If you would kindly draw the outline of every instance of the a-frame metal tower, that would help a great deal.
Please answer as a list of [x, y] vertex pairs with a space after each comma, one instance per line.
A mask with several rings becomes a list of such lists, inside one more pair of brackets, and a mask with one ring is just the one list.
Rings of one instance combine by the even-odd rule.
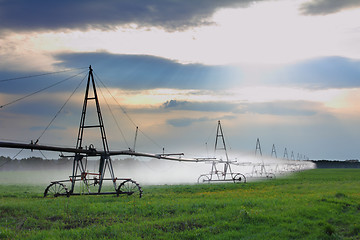
[[276, 159], [277, 158], [276, 147], [275, 149], [275, 144], [273, 144], [272, 148], [271, 157], [274, 157], [274, 155]]
[[[91, 128], [99, 129], [101, 136], [102, 143], [103, 153], [100, 158], [99, 168], [98, 173], [92, 173], [92, 175], [98, 175], [99, 180], [98, 181], [99, 186], [98, 193], [100, 193], [106, 169], [108, 168], [115, 189], [116, 191], [116, 181], [109, 152], [109, 149], [105, 129], [100, 107], [99, 101], [97, 93], [92, 69], [90, 64], [87, 83], [85, 93], [81, 117], [76, 146], [76, 149], [83, 149], [83, 145], [84, 131]], [[80, 172], [81, 180], [86, 181], [86, 169], [84, 168], [83, 159], [85, 156], [80, 153], [75, 153], [71, 181], [72, 183], [70, 193], [73, 193], [75, 185], [76, 179], [79, 177], [78, 172]], [[88, 108], [88, 102], [94, 101], [98, 120], [97, 124], [93, 125], [87, 125], [86, 120], [86, 115]], [[94, 146], [90, 145], [89, 150]]]
[[[246, 182], [246, 178], [243, 174], [239, 173], [233, 173], [231, 168], [231, 164], [236, 164], [236, 162], [229, 160], [227, 152], [225, 140], [223, 132], [221, 125], [220, 120], [218, 121], [214, 151], [214, 155], [218, 150], [224, 151], [226, 160], [221, 159], [217, 160], [216, 158], [209, 158], [208, 160], [212, 165], [211, 170], [209, 174], [202, 174], [198, 179], [198, 183], [223, 182], [230, 181], [235, 182]], [[223, 170], [218, 170], [218, 164], [224, 164]]]
[[[267, 172], [263, 158], [262, 153], [260, 142], [259, 138], [257, 138], [256, 142], [255, 155], [256, 157], [259, 152], [259, 156], [258, 157], [261, 161], [262, 162], [258, 164], [254, 164], [253, 167], [251, 175], [251, 177], [262, 177], [271, 178], [275, 178], [275, 174]], [[275, 145], [273, 143], [272, 153], [272, 155], [275, 149]], [[260, 169], [257, 168], [260, 167]], [[276, 155], [276, 150], [275, 153]]]
[[[231, 169], [227, 152], [224, 135], [223, 132], [221, 125], [220, 120], [218, 121], [217, 130], [215, 144], [215, 145], [214, 149], [215, 153], [220, 150], [224, 151], [226, 159], [225, 160], [223, 174], [225, 176], [229, 170], [230, 174], [231, 173]], [[213, 165], [215, 168], [214, 164], [213, 162]], [[219, 140], [220, 138], [220, 142]]]

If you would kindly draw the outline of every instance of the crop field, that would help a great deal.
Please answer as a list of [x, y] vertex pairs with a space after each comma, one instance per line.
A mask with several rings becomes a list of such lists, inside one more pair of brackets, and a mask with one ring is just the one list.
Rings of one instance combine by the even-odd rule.
[[124, 196], [118, 197], [110, 195], [94, 196], [78, 196], [50, 198], [42, 198], [45, 186], [0, 184], [0, 239], [360, 239], [360, 169], [315, 169], [296, 173], [289, 176], [266, 181], [252, 182], [244, 184], [171, 185], [157, 186], [144, 186], [143, 199], [133, 199]]

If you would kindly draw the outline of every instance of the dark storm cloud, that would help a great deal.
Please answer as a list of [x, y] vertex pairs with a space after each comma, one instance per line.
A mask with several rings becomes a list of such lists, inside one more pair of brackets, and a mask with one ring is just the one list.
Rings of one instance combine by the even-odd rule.
[[233, 84], [241, 82], [241, 74], [239, 68], [228, 66], [208, 66], [200, 64], [182, 64], [168, 59], [145, 55], [120, 55], [105, 53], [81, 53], [77, 54], [68, 54], [58, 55], [57, 59], [62, 62], [61, 66], [69, 68], [90, 65], [92, 65], [96, 74], [106, 83], [108, 87], [118, 87], [123, 89], [138, 90], [160, 88], [193, 89], [225, 89], [234, 85]]
[[64, 28], [67, 29], [83, 29], [96, 27], [102, 29], [109, 29], [116, 25], [135, 23], [141, 26], [156, 26], [163, 27], [169, 30], [179, 29], [183, 29], [194, 26], [209, 24], [208, 19], [215, 11], [221, 8], [242, 7], [246, 7], [254, 1], [252, 0], [197, 0], [193, 1], [175, 0], [109, 0], [105, 1], [91, 0], [79, 0], [75, 1], [71, 0], [55, 1], [31, 0], [2, 0], [0, 3], [0, 29], [25, 30], [51, 29], [51, 30]]
[[347, 9], [360, 7], [360, 1], [358, 0], [313, 0], [303, 4], [300, 8], [301, 12], [306, 15], [324, 15], [338, 12]]
[[313, 89], [345, 88], [360, 87], [360, 83], [359, 79], [360, 73], [360, 61], [339, 57], [326, 57], [324, 58], [314, 59], [288, 66], [283, 67], [279, 70], [274, 72], [271, 76], [267, 76], [267, 79], [276, 84], [280, 84], [283, 86], [295, 86]]

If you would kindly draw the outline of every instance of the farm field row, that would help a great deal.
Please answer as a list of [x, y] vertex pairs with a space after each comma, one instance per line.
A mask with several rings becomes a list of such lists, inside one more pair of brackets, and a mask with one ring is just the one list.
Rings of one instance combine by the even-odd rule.
[[243, 184], [168, 185], [143, 187], [144, 194], [142, 199], [131, 199], [124, 196], [118, 197], [112, 195], [94, 196], [78, 196], [51, 198], [43, 198], [43, 192], [46, 185], [0, 185], [0, 239], [360, 239], [360, 169], [312, 169], [277, 179]]

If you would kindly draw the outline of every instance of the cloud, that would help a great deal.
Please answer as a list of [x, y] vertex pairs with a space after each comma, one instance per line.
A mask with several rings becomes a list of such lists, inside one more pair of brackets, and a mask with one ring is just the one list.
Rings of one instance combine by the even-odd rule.
[[312, 0], [301, 5], [300, 9], [303, 15], [325, 15], [338, 12], [347, 9], [360, 7], [360, 2], [357, 0]]
[[65, 112], [69, 115], [72, 113], [78, 114], [81, 110], [80, 105], [82, 103], [76, 103], [73, 99], [66, 104], [65, 103], [66, 99], [64, 99], [57, 97], [51, 98], [51, 94], [44, 95], [44, 94], [37, 97], [29, 98], [22, 101], [16, 102], [13, 104], [7, 105], [0, 110], [3, 112], [7, 112], [17, 114], [21, 114], [31, 116], [39, 116], [47, 119], [50, 121], [52, 117], [54, 117], [57, 112], [60, 111], [61, 107], [65, 104], [64, 108], [63, 108], [61, 113], [64, 114]]
[[115, 26], [134, 23], [141, 27], [162, 27], [168, 30], [183, 29], [206, 24], [210, 24], [209, 19], [215, 11], [222, 8], [241, 7], [246, 7], [254, 1], [252, 0], [198, 0], [194, 1], [172, 0], [124, 0], [118, 1], [114, 0], [102, 1], [93, 0], [87, 1], [83, 0], [75, 1], [68, 0], [58, 1], [46, 1], [36, 0], [32, 1], [22, 0], [4, 0], [0, 2], [1, 15], [0, 13], [0, 29], [23, 30], [37, 30], [46, 29], [50, 30], [59, 29], [86, 29], [91, 28], [110, 29]]
[[108, 85], [125, 89], [133, 90], [161, 88], [192, 89], [225, 89], [241, 82], [242, 78], [241, 72], [237, 67], [227, 66], [208, 66], [200, 64], [182, 64], [168, 59], [146, 55], [129, 55], [113, 54], [102, 52], [97, 53], [85, 53], [63, 54], [57, 55], [55, 58], [61, 62], [61, 66], [70, 68], [87, 66], [91, 64], [95, 71]]
[[[30, 128], [29, 129], [29, 130], [34, 131], [42, 131], [44, 130], [44, 126], [34, 126]], [[50, 130], [66, 130], [66, 128], [62, 126], [51, 126], [47, 129]]]
[[92, 65], [96, 77], [105, 83], [109, 87], [114, 87], [129, 90], [139, 90], [161, 88], [190, 89], [205, 90], [222, 90], [240, 83], [242, 79], [241, 69], [231, 66], [210, 66], [199, 64], [182, 64], [168, 59], [146, 55], [120, 55], [101, 52], [99, 53], [87, 53], [59, 54], [54, 56], [60, 69], [71, 69], [82, 68], [74, 71], [57, 74], [46, 75], [30, 78], [26, 78], [10, 81], [6, 81], [9, 79], [44, 74], [44, 72], [34, 71], [23, 72], [6, 70], [0, 71], [0, 92], [7, 93], [13, 93], [28, 94], [62, 81], [64, 82], [49, 89], [46, 91], [72, 91], [87, 73], [87, 66]]
[[202, 117], [204, 118], [183, 118], [171, 119], [167, 120], [167, 123], [175, 127], [187, 127], [194, 123], [195, 122], [200, 122], [209, 121], [210, 119], [206, 117]]
[[184, 101], [171, 100], [166, 102], [163, 105], [163, 106], [165, 109], [170, 108], [176, 108], [180, 107], [181, 108], [183, 106], [188, 104], [190, 102]]
[[298, 86], [306, 88], [315, 89], [344, 88], [360, 87], [360, 83], [359, 79], [360, 73], [360, 61], [341, 57], [326, 57], [324, 58], [312, 59], [292, 65], [285, 66], [266, 77], [268, 81], [278, 84], [289, 86]]
[[197, 102], [183, 101], [171, 100], [164, 103], [163, 102], [162, 108], [169, 110], [187, 110], [191, 111], [212, 112], [231, 112], [236, 111], [239, 105], [235, 103], [221, 102]]
[[37, 92], [58, 92], [62, 91], [66, 93], [71, 89], [75, 89], [75, 86], [79, 84], [83, 78], [87, 75], [88, 69], [73, 69], [73, 71], [46, 72], [34, 71], [30, 71], [26, 73], [19, 71], [0, 71], [0, 93], [15, 94], [23, 94], [23, 96]]
[[225, 115], [219, 118], [211, 118], [207, 117], [193, 118], [178, 118], [168, 119], [166, 123], [174, 127], [187, 127], [193, 124], [193, 123], [204, 122], [214, 122], [218, 120], [225, 120], [223, 119], [232, 120], [236, 118], [236, 116], [234, 115]]
[[254, 113], [270, 115], [291, 116], [312, 116], [324, 112], [324, 107], [321, 103], [305, 101], [278, 101], [276, 102], [254, 103], [244, 104], [243, 112], [248, 113]]

